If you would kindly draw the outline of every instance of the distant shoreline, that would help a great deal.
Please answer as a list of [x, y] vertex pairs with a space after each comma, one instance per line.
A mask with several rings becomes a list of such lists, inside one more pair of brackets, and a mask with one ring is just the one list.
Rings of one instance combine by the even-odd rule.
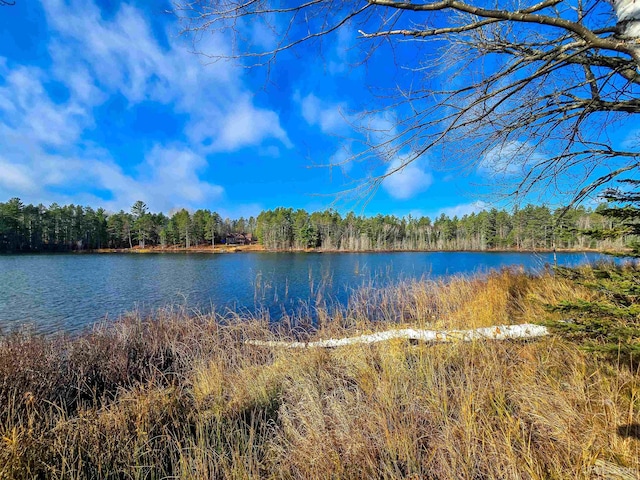
[[555, 253], [599, 253], [604, 255], [621, 256], [627, 255], [631, 250], [607, 250], [588, 248], [574, 249], [570, 248], [544, 249], [524, 249], [506, 248], [481, 250], [465, 249], [391, 249], [369, 250], [348, 250], [315, 248], [311, 249], [268, 249], [259, 244], [247, 245], [227, 245], [222, 244], [213, 246], [179, 247], [148, 247], [142, 248], [138, 246], [131, 248], [105, 249], [54, 251], [41, 251], [3, 252], [0, 255], [41, 254], [188, 254], [192, 253], [203, 254], [255, 253], [307, 253], [336, 254], [359, 253], [478, 253], [526, 253], [530, 254]]
[[624, 255], [627, 251], [614, 251], [584, 248], [580, 249], [561, 248], [553, 249], [519, 249], [509, 248], [478, 250], [466, 249], [453, 250], [447, 249], [391, 249], [369, 250], [349, 250], [316, 248], [312, 249], [267, 249], [262, 245], [256, 244], [254, 245], [225, 245], [189, 247], [159, 247], [141, 248], [137, 247], [121, 249], [100, 249], [73, 253], [125, 253], [136, 254], [173, 253], [205, 253], [212, 254], [248, 252], [269, 253], [386, 253], [436, 253], [440, 252], [455, 253], [552, 253], [598, 253], [609, 255]]

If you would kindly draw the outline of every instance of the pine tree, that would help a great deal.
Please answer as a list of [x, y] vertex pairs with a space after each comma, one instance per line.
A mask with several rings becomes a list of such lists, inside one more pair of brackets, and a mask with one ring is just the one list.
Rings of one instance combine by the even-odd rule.
[[640, 238], [640, 180], [630, 179], [623, 179], [618, 182], [631, 187], [627, 191], [619, 188], [611, 188], [604, 191], [600, 196], [609, 202], [613, 202], [614, 206], [606, 207], [599, 210], [600, 214], [611, 219], [608, 228], [587, 230], [583, 232], [599, 240], [606, 239], [614, 239], [621, 238], [627, 242], [627, 245], [631, 250], [628, 255], [637, 257], [640, 256], [640, 243], [637, 238]]
[[554, 305], [548, 305], [551, 311], [561, 313], [564, 319], [560, 321], [548, 321], [547, 325], [560, 334], [571, 340], [579, 343], [589, 351], [605, 354], [614, 359], [629, 361], [631, 365], [638, 365], [640, 359], [640, 266], [634, 263], [627, 263], [623, 265], [604, 264], [579, 268], [556, 268], [556, 274], [589, 289], [594, 292], [594, 299], [588, 301], [569, 298]]

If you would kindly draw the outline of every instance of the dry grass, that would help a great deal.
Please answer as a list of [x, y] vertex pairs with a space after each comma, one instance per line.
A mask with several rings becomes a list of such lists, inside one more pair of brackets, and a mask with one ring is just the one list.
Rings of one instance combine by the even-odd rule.
[[[640, 472], [640, 374], [587, 353], [557, 337], [533, 342], [484, 342], [437, 345], [414, 345], [400, 341], [328, 350], [281, 351], [245, 345], [243, 339], [282, 336], [263, 321], [229, 317], [191, 316], [182, 311], [164, 311], [151, 320], [130, 317], [77, 338], [46, 338], [31, 334], [3, 337], [0, 344], [0, 478], [432, 478], [594, 478], [595, 472], [616, 466], [629, 475]], [[401, 322], [418, 326], [462, 328], [540, 320], [549, 315], [542, 305], [566, 298], [590, 298], [594, 293], [548, 274], [533, 278], [521, 273], [503, 272], [481, 279], [459, 279], [446, 283], [409, 282], [381, 291], [363, 290], [348, 308], [323, 317], [314, 337], [379, 330]]]

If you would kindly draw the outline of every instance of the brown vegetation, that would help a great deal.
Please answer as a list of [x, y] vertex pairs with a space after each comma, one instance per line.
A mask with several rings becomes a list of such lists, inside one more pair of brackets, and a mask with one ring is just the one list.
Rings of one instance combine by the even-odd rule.
[[267, 319], [244, 319], [234, 314], [195, 316], [180, 310], [159, 311], [152, 320], [130, 316], [77, 337], [46, 337], [22, 332], [0, 338], [0, 479], [29, 478], [588, 478], [614, 470], [633, 477], [640, 469], [640, 385], [638, 373], [623, 364], [599, 358], [556, 336], [533, 342], [481, 342], [438, 345], [415, 345], [402, 341], [325, 350], [282, 351], [247, 345], [243, 340], [301, 337], [321, 338], [385, 329], [399, 324], [433, 328], [467, 328], [544, 319], [560, 313], [548, 313], [544, 305], [568, 298], [594, 299], [598, 293], [547, 273], [537, 278], [518, 272], [501, 272], [484, 279], [457, 279], [450, 282], [407, 282], [390, 289], [358, 291], [347, 309], [318, 310], [318, 328], [312, 333], [299, 328], [270, 326]]
[[216, 246], [203, 245], [186, 248], [181, 246], [148, 246], [144, 248], [136, 246], [132, 248], [112, 249], [100, 249], [91, 252], [93, 253], [178, 253], [225, 253], [248, 252], [258, 252], [265, 251], [265, 247], [259, 244], [243, 245], [229, 245], [221, 244]]

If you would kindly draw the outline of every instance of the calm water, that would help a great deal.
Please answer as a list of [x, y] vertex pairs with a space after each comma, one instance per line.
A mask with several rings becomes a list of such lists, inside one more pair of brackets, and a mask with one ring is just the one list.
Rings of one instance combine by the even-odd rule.
[[[213, 307], [244, 309], [268, 308], [275, 317], [284, 310], [293, 311], [320, 293], [325, 298], [345, 303], [351, 291], [364, 284], [382, 285], [402, 279], [478, 273], [506, 266], [522, 265], [529, 270], [541, 269], [552, 260], [552, 254], [507, 253], [444, 252], [413, 253], [343, 253], [339, 254], [283, 253], [192, 254], [136, 255], [128, 254], [88, 255], [36, 255], [0, 256], [0, 331], [8, 331], [28, 323], [45, 332], [60, 330], [77, 331], [106, 317], [113, 318], [136, 308], [145, 312], [168, 305], [185, 304], [191, 308], [208, 311]], [[559, 253], [558, 264], [573, 265], [594, 261], [604, 257], [597, 254]]]

